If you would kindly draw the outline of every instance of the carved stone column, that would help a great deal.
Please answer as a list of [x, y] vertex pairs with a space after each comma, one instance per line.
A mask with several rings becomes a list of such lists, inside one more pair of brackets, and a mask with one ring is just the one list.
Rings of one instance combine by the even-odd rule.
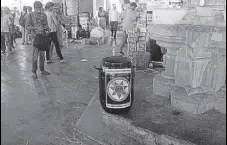
[[165, 71], [161, 73], [161, 76], [169, 79], [173, 79], [173, 80], [175, 79], [174, 72], [175, 59], [177, 50], [182, 46], [182, 42], [180, 42], [182, 39], [183, 41], [183, 39], [179, 37], [180, 38], [174, 37], [176, 38], [169, 38], [165, 37], [170, 40], [172, 41], [170, 42], [165, 42], [165, 40], [157, 40], [157, 43], [158, 45], [167, 49], [167, 53], [163, 56], [163, 60], [165, 60], [163, 62], [165, 67]]
[[186, 46], [182, 47], [177, 53], [175, 68], [175, 76], [177, 77], [175, 83], [175, 88], [171, 93], [171, 103], [175, 108], [194, 114], [200, 114], [212, 109], [215, 108], [221, 112], [225, 113], [226, 104], [223, 97], [226, 93], [222, 91], [222, 87], [225, 85], [226, 73], [226, 41], [225, 43], [226, 35], [226, 28], [223, 26], [218, 27], [218, 25], [214, 26], [196, 25], [192, 25], [187, 29]]
[[170, 97], [171, 91], [173, 89], [174, 85], [174, 68], [175, 62], [176, 52], [183, 44], [185, 40], [184, 35], [185, 37], [185, 26], [183, 25], [154, 25], [147, 30], [150, 34], [150, 38], [156, 40], [156, 41], [158, 45], [167, 49], [167, 53], [164, 55], [164, 59], [165, 71], [160, 74], [156, 75], [153, 80], [153, 93], [157, 95], [163, 96]]
[[[222, 113], [226, 114], [226, 76], [225, 76], [224, 80], [222, 81], [224, 81], [224, 85], [216, 94], [216, 98], [214, 106], [214, 110], [215, 109], [221, 112]], [[215, 48], [218, 55], [218, 57], [222, 57], [223, 58], [223, 62], [220, 63], [223, 63], [224, 67], [223, 69], [226, 70], [226, 42], [220, 41], [222, 42], [218, 41], [212, 41], [212, 47], [214, 50]], [[225, 33], [224, 35], [226, 35], [226, 30], [223, 30], [224, 34]], [[221, 35], [220, 33], [219, 35]], [[226, 74], [226, 72], [224, 73]]]

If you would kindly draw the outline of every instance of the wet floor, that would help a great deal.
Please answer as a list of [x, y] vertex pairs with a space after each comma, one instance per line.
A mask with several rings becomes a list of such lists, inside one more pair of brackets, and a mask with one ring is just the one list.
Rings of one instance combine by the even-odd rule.
[[[38, 80], [34, 80], [31, 76], [31, 61], [32, 46], [26, 46], [20, 45], [18, 40], [18, 42], [11, 57], [1, 56], [1, 145], [58, 145], [77, 144], [76, 139], [72, 140], [72, 130], [98, 88], [97, 71], [93, 69], [93, 65], [98, 65], [103, 57], [111, 55], [111, 49], [107, 46], [88, 46], [90, 45], [81, 46], [73, 44], [70, 44], [68, 49], [63, 49], [63, 54], [67, 63], [64, 64], [60, 63], [58, 59], [54, 58], [54, 63], [45, 65], [46, 70], [50, 72], [51, 76], [43, 76], [38, 72]], [[88, 61], [79, 61], [85, 59]]]

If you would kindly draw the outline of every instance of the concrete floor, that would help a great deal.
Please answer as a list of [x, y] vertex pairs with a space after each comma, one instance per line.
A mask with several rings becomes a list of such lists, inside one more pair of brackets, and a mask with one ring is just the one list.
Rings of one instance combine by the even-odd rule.
[[[26, 46], [20, 45], [18, 40], [18, 42], [11, 57], [1, 56], [1, 145], [60, 145], [83, 144], [75, 139], [73, 141], [68, 139], [72, 137], [71, 133], [75, 124], [76, 124], [81, 115], [94, 95], [98, 88], [98, 79], [97, 71], [93, 69], [93, 65], [98, 65], [103, 57], [111, 55], [111, 50], [108, 45], [98, 46], [88, 46], [90, 45], [81, 46], [73, 44], [70, 44], [68, 49], [63, 49], [63, 54], [67, 62], [65, 64], [61, 64], [56, 58], [53, 64], [44, 65], [51, 74], [50, 76], [43, 76], [38, 73], [38, 80], [33, 80], [31, 76], [31, 56], [32, 46]], [[80, 62], [81, 59], [87, 59], [87, 62]]]

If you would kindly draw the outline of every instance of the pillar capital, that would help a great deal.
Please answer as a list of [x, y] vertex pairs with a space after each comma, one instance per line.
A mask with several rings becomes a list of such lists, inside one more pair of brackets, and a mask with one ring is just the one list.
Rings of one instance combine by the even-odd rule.
[[156, 40], [156, 41], [158, 45], [167, 49], [167, 53], [163, 56], [164, 64], [166, 69], [165, 70], [162, 74], [163, 77], [170, 79], [174, 79], [174, 70], [175, 58], [177, 50], [184, 44], [185, 40], [185, 35], [186, 33], [185, 28], [188, 26], [184, 25], [177, 24], [175, 25], [169, 25], [158, 24], [150, 26], [148, 31], [150, 34], [150, 38]]

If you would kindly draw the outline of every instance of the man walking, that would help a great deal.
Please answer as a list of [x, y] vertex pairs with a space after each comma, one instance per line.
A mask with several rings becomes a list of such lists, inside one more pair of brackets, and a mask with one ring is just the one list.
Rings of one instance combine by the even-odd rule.
[[128, 8], [123, 12], [123, 31], [124, 31], [123, 35], [123, 39], [122, 43], [120, 47], [120, 54], [123, 55], [124, 55], [123, 50], [124, 47], [127, 41], [127, 33], [128, 31], [132, 31], [135, 26], [134, 23], [135, 25], [136, 19], [136, 10], [135, 12], [137, 5], [135, 2], [132, 2]]
[[[49, 28], [48, 27], [47, 17], [45, 13], [41, 12], [41, 10], [43, 6], [41, 2], [39, 1], [35, 1], [33, 5], [34, 5], [34, 12], [31, 12], [27, 18], [26, 27], [26, 29], [30, 30], [32, 35], [32, 38], [34, 38], [36, 34], [41, 33], [42, 33]], [[45, 72], [44, 65], [45, 55], [45, 51], [41, 51], [37, 48], [33, 47], [32, 66], [32, 71], [33, 75], [32, 75], [34, 79], [37, 79], [37, 61], [39, 56], [39, 65], [41, 73], [41, 74], [46, 75], [50, 75], [50, 73], [46, 71]]]
[[[53, 11], [54, 3], [50, 2], [48, 2], [45, 7], [46, 11], [47, 18], [48, 24], [50, 31], [50, 38], [52, 43], [53, 41], [56, 51], [56, 52], [59, 58], [60, 58], [60, 62], [64, 63], [66, 61], [62, 60], [64, 59], [62, 55], [60, 47], [58, 38], [57, 33], [58, 30], [60, 25], [59, 26], [59, 21], [58, 21], [56, 16], [54, 12]], [[46, 55], [47, 63], [51, 63], [50, 58], [50, 53], [49, 48], [46, 53]]]
[[116, 7], [116, 4], [113, 4], [112, 7], [114, 7], [110, 10], [109, 15], [109, 17], [111, 29], [111, 37], [115, 39], [116, 39], [116, 37], [118, 22], [119, 14]]

